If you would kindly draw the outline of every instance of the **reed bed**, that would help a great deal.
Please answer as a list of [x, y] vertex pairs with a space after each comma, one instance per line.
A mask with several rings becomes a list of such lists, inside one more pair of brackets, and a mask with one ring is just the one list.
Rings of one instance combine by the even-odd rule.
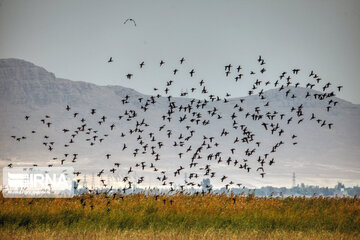
[[66, 238], [67, 234], [73, 235], [72, 238], [81, 238], [85, 234], [89, 238], [93, 237], [99, 239], [114, 235], [118, 239], [127, 238], [132, 234], [138, 239], [166, 239], [217, 239], [252, 238], [260, 239], [265, 238], [290, 239], [286, 237], [291, 235], [295, 239], [317, 239], [328, 239], [334, 238], [338, 239], [359, 238], [360, 234], [360, 199], [356, 197], [335, 198], [331, 197], [261, 197], [237, 195], [216, 194], [192, 195], [178, 193], [173, 195], [161, 195], [157, 196], [144, 194], [118, 195], [113, 196], [86, 194], [69, 199], [5, 199], [0, 196], [0, 238], [4, 240], [8, 236], [21, 238], [26, 235], [47, 239]]

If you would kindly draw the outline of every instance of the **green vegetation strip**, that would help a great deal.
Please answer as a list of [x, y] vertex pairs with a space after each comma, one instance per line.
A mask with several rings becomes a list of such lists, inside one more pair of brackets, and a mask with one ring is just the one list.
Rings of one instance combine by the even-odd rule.
[[109, 197], [102, 195], [91, 195], [87, 194], [70, 199], [8, 199], [0, 198], [0, 231], [63, 231], [67, 232], [98, 231], [205, 231], [209, 230], [218, 231], [224, 230], [233, 232], [252, 231], [261, 231], [265, 232], [280, 231], [290, 232], [294, 231], [303, 232], [313, 232], [360, 233], [360, 199], [356, 197], [348, 198], [329, 198], [315, 197], [309, 198], [299, 197], [277, 198], [259, 198], [251, 196], [204, 195], [194, 196], [179, 194], [170, 196], [162, 195], [157, 198], [143, 194]]

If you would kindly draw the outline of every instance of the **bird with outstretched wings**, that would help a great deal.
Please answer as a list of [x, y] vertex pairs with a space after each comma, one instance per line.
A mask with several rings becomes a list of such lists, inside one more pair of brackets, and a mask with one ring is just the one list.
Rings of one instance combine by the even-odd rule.
[[136, 28], [136, 23], [133, 19], [129, 18], [130, 19], [125, 20], [124, 24], [125, 24], [130, 21], [131, 22], [133, 22]]

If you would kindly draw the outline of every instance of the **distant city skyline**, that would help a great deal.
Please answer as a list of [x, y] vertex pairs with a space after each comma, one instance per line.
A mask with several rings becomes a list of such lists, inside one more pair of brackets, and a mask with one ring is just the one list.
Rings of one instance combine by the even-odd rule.
[[[228, 92], [234, 97], [246, 96], [253, 79], [245, 78], [236, 84], [233, 78], [225, 78], [223, 67], [227, 64], [241, 65], [245, 73], [256, 69], [258, 56], [262, 55], [266, 62], [266, 71], [260, 80], [276, 80], [282, 71], [290, 71], [294, 68], [301, 68], [301, 74], [297, 80], [303, 88], [308, 81], [306, 77], [313, 69], [322, 79], [323, 83], [331, 82], [334, 86], [343, 85], [344, 89], [337, 96], [357, 104], [360, 102], [358, 69], [360, 65], [360, 1], [287, 1], [283, 0], [271, 1], [155, 1], [79, 1], [5, 0], [0, 3], [0, 58], [20, 58], [44, 67], [58, 77], [78, 81], [84, 81], [102, 85], [119, 85], [131, 88], [145, 94], [154, 94], [153, 87], [163, 87], [166, 81], [176, 77], [172, 74], [173, 69], [179, 68], [178, 81], [171, 94], [177, 96], [191, 86], [194, 81], [205, 80], [210, 92], [223, 97]], [[189, 77], [189, 70], [195, 69], [194, 79]], [[138, 68], [141, 61], [145, 62], [143, 72]], [[185, 64], [180, 66], [179, 59], [185, 56]], [[136, 25], [131, 22], [124, 23], [129, 18], [135, 19]], [[161, 59], [166, 62], [160, 70], [159, 63]], [[128, 73], [134, 74], [131, 80], [125, 78]], [[111, 63], [106, 63], [111, 56], [115, 60]]]

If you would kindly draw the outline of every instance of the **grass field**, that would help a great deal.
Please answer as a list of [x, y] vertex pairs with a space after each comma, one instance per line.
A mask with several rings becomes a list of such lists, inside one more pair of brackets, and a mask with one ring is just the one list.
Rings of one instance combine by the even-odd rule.
[[107, 238], [116, 239], [360, 239], [360, 199], [356, 197], [350, 198], [297, 197], [277, 198], [259, 198], [252, 195], [248, 196], [208, 195], [194, 195], [176, 194], [171, 196], [161, 195], [157, 198], [143, 194], [136, 194], [125, 196], [108, 197], [104, 195], [92, 195], [88, 194], [70, 199], [8, 199], [0, 198], [0, 239], [103, 239]]

